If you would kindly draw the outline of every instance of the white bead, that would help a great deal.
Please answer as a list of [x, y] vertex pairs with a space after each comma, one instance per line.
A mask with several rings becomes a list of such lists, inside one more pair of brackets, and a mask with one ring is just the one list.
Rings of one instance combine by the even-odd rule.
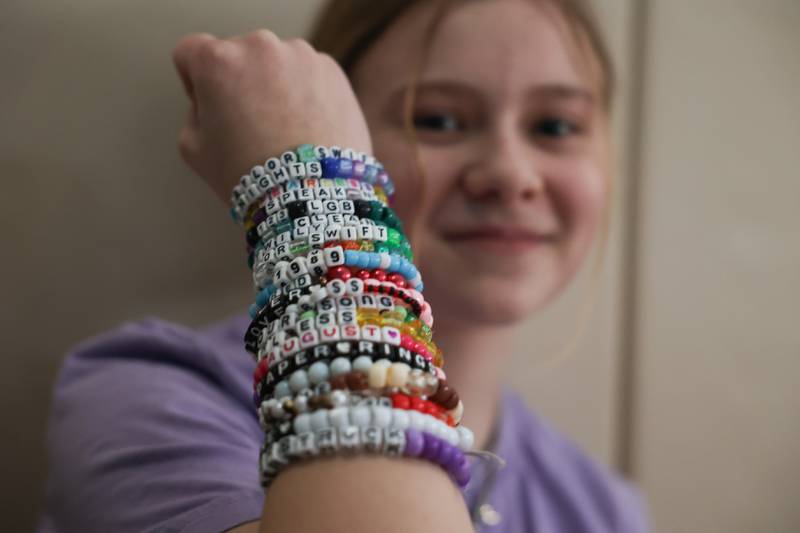
[[349, 408], [344, 406], [331, 409], [329, 415], [331, 427], [340, 428], [348, 426], [350, 424], [349, 417]]
[[368, 373], [373, 363], [371, 357], [362, 355], [353, 360], [352, 365], [352, 369], [361, 372], [365, 374]]
[[427, 423], [426, 416], [419, 411], [415, 410], [408, 410], [409, 418], [409, 426], [413, 429], [420, 431], [424, 431], [426, 427]]
[[264, 164], [265, 169], [269, 171], [273, 171], [281, 166], [281, 162], [277, 157], [273, 157], [268, 159], [267, 159]]
[[392, 408], [392, 415], [391, 428], [403, 430], [407, 429], [410, 425], [410, 418], [407, 410], [396, 408]]
[[356, 277], [352, 277], [346, 282], [347, 288], [347, 293], [356, 296], [360, 295], [364, 293], [364, 281], [361, 279]]
[[368, 373], [368, 383], [371, 388], [382, 388], [386, 386], [386, 380], [389, 367], [392, 363], [387, 359], [381, 359], [375, 362], [374, 362]]
[[371, 407], [372, 415], [372, 424], [381, 428], [386, 428], [390, 427], [392, 420], [392, 409], [388, 407], [377, 405]]
[[330, 401], [334, 407], [342, 407], [347, 405], [348, 401], [348, 396], [346, 392], [338, 389], [334, 390], [330, 393]]
[[292, 375], [289, 380], [289, 386], [294, 392], [298, 392], [304, 388], [308, 387], [309, 383], [307, 373], [305, 369], [301, 369], [295, 371]]
[[444, 437], [447, 442], [454, 446], [458, 446], [459, 442], [459, 434], [455, 427], [447, 426]]
[[395, 362], [390, 366], [387, 378], [387, 385], [390, 387], [394, 387], [401, 388], [406, 382], [411, 368], [408, 364], [400, 362]]
[[295, 434], [298, 434], [311, 431], [311, 415], [308, 413], [303, 413], [296, 416], [293, 420], [293, 427]]
[[425, 418], [425, 427], [424, 431], [425, 431], [435, 436], [438, 436], [438, 432], [439, 428], [438, 423], [440, 421], [431, 415], [426, 414], [422, 413]]
[[311, 429], [315, 431], [326, 429], [330, 426], [329, 413], [329, 409], [318, 409], [311, 413], [310, 417], [310, 421]]
[[371, 413], [369, 408], [365, 406], [356, 406], [350, 408], [350, 420], [351, 424], [361, 427], [364, 427], [370, 425], [371, 417]]
[[471, 450], [474, 443], [474, 435], [472, 431], [468, 428], [464, 426], [458, 426], [457, 430], [459, 434], [459, 447], [464, 451]]
[[453, 418], [456, 424], [460, 423], [462, 418], [464, 409], [463, 403], [460, 399], [456, 407], [448, 411], [448, 412]]
[[388, 269], [391, 264], [391, 255], [385, 252], [380, 252], [380, 262], [379, 267], [384, 270]]

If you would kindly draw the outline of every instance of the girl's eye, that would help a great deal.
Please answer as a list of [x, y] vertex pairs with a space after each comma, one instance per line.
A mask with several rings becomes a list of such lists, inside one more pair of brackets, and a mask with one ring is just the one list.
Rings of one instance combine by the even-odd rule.
[[565, 137], [573, 134], [580, 133], [580, 127], [575, 123], [571, 121], [563, 119], [547, 119], [537, 122], [534, 126], [533, 133], [536, 135], [540, 135], [548, 137], [557, 138]]
[[437, 131], [459, 131], [464, 129], [463, 126], [455, 116], [451, 114], [439, 113], [430, 113], [428, 114], [419, 114], [414, 117], [414, 126], [419, 129], [423, 129]]

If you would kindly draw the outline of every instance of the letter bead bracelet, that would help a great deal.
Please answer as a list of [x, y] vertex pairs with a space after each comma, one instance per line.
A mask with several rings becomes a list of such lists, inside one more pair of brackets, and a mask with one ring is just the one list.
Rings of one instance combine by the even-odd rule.
[[381, 454], [429, 461], [444, 469], [458, 486], [464, 488], [471, 478], [467, 455], [485, 458], [489, 452], [473, 451], [474, 435], [461, 422], [465, 406], [445, 379], [443, 355], [432, 339], [433, 314], [422, 294], [424, 286], [400, 220], [391, 208], [396, 187], [384, 168], [374, 157], [351, 149], [303, 144], [252, 167], [232, 190], [230, 215], [244, 228], [248, 265], [252, 271], [256, 299], [249, 310], [252, 321], [244, 334], [244, 345], [257, 361], [253, 376], [253, 400], [265, 438], [258, 463], [261, 485], [266, 488], [290, 464], [328, 455]]

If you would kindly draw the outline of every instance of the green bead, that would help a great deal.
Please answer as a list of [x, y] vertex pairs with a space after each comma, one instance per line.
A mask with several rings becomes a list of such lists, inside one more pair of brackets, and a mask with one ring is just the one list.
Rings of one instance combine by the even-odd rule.
[[379, 243], [381, 244], [375, 244], [375, 249], [374, 251], [379, 253], [383, 252], [384, 253], [388, 253], [390, 252], [390, 248], [385, 244], [383, 243]]
[[311, 319], [315, 318], [316, 314], [317, 313], [313, 310], [309, 310], [300, 314], [299, 319], [300, 320], [311, 318]]
[[389, 227], [388, 232], [388, 242], [392, 245], [399, 246], [402, 240], [400, 233], [395, 229]]
[[403, 321], [405, 320], [408, 314], [406, 308], [400, 305], [399, 305], [394, 308], [395, 313], [397, 313], [400, 320]]
[[300, 161], [305, 163], [310, 162], [317, 161], [317, 159], [314, 150], [314, 145], [310, 144], [304, 144], [297, 147], [296, 152]]
[[307, 253], [310, 249], [310, 246], [306, 243], [301, 243], [296, 245], [295, 245], [290, 248], [291, 253], [296, 256]]
[[347, 185], [347, 180], [343, 178], [336, 178], [332, 181], [334, 181], [334, 186], [339, 187], [346, 187]]

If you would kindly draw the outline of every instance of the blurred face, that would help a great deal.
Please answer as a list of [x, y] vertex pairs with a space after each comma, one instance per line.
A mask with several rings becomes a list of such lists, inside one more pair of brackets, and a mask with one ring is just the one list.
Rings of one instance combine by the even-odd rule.
[[596, 85], [579, 61], [579, 54], [557, 13], [544, 3], [525, 0], [467, 2], [448, 13], [438, 29], [420, 78], [413, 114], [422, 166], [426, 177], [426, 200], [420, 209], [420, 175], [404, 128], [403, 109], [410, 74], [420, 61], [424, 33], [433, 11], [425, 1], [398, 20], [359, 61], [352, 74], [353, 83], [370, 127], [375, 152], [397, 184], [397, 212], [407, 226], [420, 224], [414, 244], [427, 298], [432, 303], [435, 319], [500, 324], [519, 320], [546, 303], [573, 277], [589, 248], [601, 218], [604, 201], [602, 153], [604, 139]]

